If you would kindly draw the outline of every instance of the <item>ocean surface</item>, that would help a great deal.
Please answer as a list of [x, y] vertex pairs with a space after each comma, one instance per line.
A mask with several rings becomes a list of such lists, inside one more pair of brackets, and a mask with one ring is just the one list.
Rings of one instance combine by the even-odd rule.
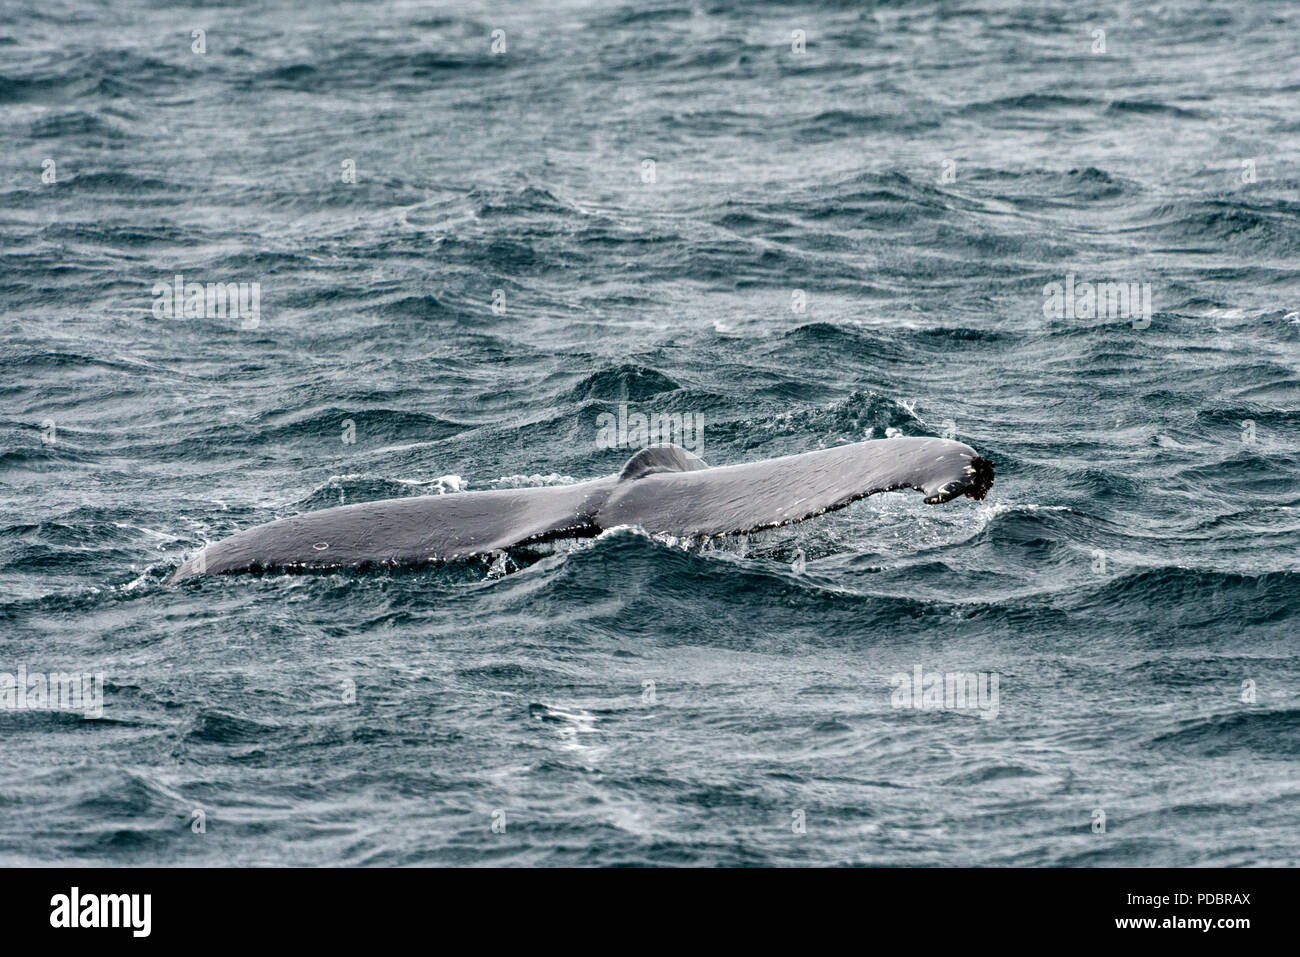
[[[1300, 865], [1300, 6], [1290, 2], [1017, 3], [232, 3], [202, 7], [54, 0], [0, 7], [0, 674], [103, 674], [102, 716], [29, 707], [0, 710], [0, 863], [122, 865]], [[168, 585], [169, 573], [204, 544], [275, 517], [370, 499], [573, 482], [614, 472], [636, 450], [598, 443], [597, 416], [633, 412], [700, 416], [702, 458], [725, 465], [892, 435], [954, 435], [997, 463], [990, 497], [927, 507], [916, 494], [888, 493], [804, 524], [741, 539], [665, 541], [628, 527], [538, 553], [410, 570], [222, 577]], [[167, 315], [161, 295], [179, 274], [188, 282], [257, 284], [256, 315]], [[916, 671], [997, 678], [996, 707], [936, 707], [898, 690]], [[1149, 284], [1150, 318], [1080, 308], [1075, 283]], [[1069, 283], [1073, 308], [1054, 311], [1046, 286]]]

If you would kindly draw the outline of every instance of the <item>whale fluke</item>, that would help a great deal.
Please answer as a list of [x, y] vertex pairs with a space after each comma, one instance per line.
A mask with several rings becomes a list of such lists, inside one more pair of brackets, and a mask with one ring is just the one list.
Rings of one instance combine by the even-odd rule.
[[879, 492], [909, 488], [923, 492], [927, 504], [940, 504], [964, 494], [982, 500], [992, 483], [993, 467], [966, 445], [949, 440], [897, 438], [864, 442], [757, 462], [674, 473], [654, 472], [629, 483], [619, 482], [594, 517], [601, 528], [635, 524], [649, 531], [682, 536], [723, 534], [754, 531], [805, 520]]
[[619, 474], [567, 486], [469, 492], [368, 502], [310, 512], [251, 528], [209, 546], [180, 566], [170, 579], [175, 582], [197, 575], [280, 569], [318, 569], [459, 559], [561, 538], [591, 536], [620, 525], [637, 525], [649, 532], [686, 536], [744, 533], [805, 520], [879, 492], [911, 488], [923, 493], [928, 504], [944, 503], [962, 495], [982, 500], [994, 480], [993, 465], [962, 443], [938, 438], [898, 438], [869, 441], [739, 465], [711, 467], [684, 449], [668, 445], [645, 448], [629, 459]]

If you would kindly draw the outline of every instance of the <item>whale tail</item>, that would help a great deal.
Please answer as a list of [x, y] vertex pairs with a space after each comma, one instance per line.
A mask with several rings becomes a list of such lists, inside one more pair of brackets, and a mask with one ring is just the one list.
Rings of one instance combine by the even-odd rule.
[[684, 449], [669, 445], [646, 448], [633, 455], [618, 474], [573, 485], [472, 492], [368, 502], [305, 513], [244, 531], [205, 548], [175, 571], [172, 582], [197, 575], [259, 570], [346, 567], [459, 559], [559, 538], [593, 536], [616, 526], [637, 525], [651, 533], [687, 537], [745, 533], [801, 521], [843, 507], [875, 493], [903, 489], [918, 489], [932, 505], [963, 496], [983, 500], [994, 480], [994, 465], [960, 442], [934, 438], [895, 438], [863, 442], [745, 464], [711, 467]]

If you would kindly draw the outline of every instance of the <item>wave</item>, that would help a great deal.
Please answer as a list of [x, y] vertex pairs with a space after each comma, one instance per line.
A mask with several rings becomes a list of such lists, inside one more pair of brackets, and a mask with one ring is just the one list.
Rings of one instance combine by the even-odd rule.
[[592, 399], [611, 401], [640, 401], [680, 389], [680, 384], [668, 376], [652, 368], [631, 364], [624, 364], [617, 367], [601, 370], [587, 376], [573, 386], [569, 394], [570, 400], [577, 401]]
[[1281, 709], [1242, 705], [1243, 710], [1183, 721], [1177, 729], [1154, 736], [1147, 745], [1154, 749], [1219, 759], [1239, 753], [1263, 759], [1293, 759], [1300, 755], [1300, 709], [1288, 708]]

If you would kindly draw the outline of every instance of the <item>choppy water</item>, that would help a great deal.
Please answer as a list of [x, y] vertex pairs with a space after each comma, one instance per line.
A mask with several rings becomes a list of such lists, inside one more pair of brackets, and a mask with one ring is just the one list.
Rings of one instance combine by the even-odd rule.
[[[1199, 3], [607, 4], [254, 3], [192, 11], [71, 0], [0, 11], [0, 305], [0, 672], [103, 672], [104, 717], [0, 712], [0, 859], [6, 863], [1294, 864], [1300, 862], [1300, 487], [1300, 8], [1291, 3]], [[596, 416], [628, 407], [704, 416], [704, 459], [722, 465], [883, 435], [952, 432], [998, 464], [990, 499], [933, 508], [894, 494], [776, 534], [691, 548], [624, 530], [506, 567], [164, 582], [185, 555], [238, 529], [310, 508], [438, 490], [590, 478], [616, 470], [631, 451], [596, 448]], [[891, 676], [916, 668], [998, 674], [998, 715], [894, 708]], [[260, 321], [155, 318], [151, 289], [179, 273], [191, 281], [260, 283]], [[1043, 286], [1067, 276], [1152, 284], [1153, 319], [1045, 317]]]

